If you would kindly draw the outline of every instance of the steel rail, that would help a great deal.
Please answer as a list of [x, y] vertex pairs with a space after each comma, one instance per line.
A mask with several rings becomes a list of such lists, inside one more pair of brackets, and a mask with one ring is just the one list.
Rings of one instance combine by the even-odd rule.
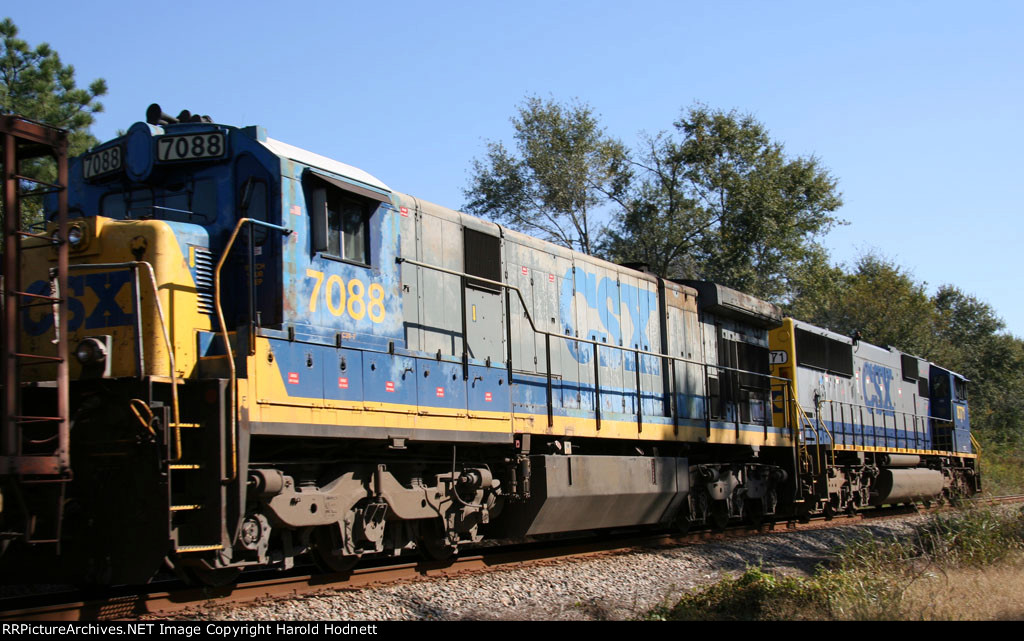
[[[14, 620], [29, 621], [128, 620], [146, 615], [171, 615], [177, 612], [214, 603], [247, 603], [263, 598], [277, 599], [303, 596], [319, 592], [359, 588], [402, 581], [418, 580], [508, 569], [551, 561], [581, 559], [592, 556], [621, 554], [643, 548], [704, 544], [762, 535], [779, 535], [837, 527], [858, 525], [870, 521], [936, 511], [913, 506], [900, 505], [884, 508], [861, 509], [854, 515], [839, 514], [832, 517], [817, 514], [807, 522], [798, 522], [793, 516], [755, 527], [749, 524], [732, 525], [722, 531], [702, 530], [684, 534], [660, 532], [639, 535], [631, 533], [604, 540], [569, 540], [532, 546], [516, 545], [481, 551], [446, 562], [406, 560], [381, 566], [357, 568], [349, 573], [311, 575], [302, 573], [243, 581], [234, 586], [176, 588], [173, 582], [139, 588], [122, 588], [100, 598], [83, 599], [81, 593], [57, 593], [69, 598], [64, 603], [16, 604], [26, 598], [0, 600], [0, 621]], [[972, 502], [999, 504], [1024, 501], [1024, 495], [973, 498]], [[35, 600], [44, 599], [46, 595], [35, 595]]]

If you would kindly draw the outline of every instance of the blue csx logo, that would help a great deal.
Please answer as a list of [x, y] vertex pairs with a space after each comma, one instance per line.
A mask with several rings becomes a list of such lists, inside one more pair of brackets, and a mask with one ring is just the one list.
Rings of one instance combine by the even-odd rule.
[[[574, 334], [573, 312], [572, 305], [575, 293], [583, 293], [588, 307], [596, 310], [605, 331], [592, 328], [585, 338], [610, 345], [630, 347], [637, 346], [641, 349], [649, 351], [651, 346], [646, 331], [651, 312], [657, 309], [658, 302], [656, 294], [627, 284], [620, 284], [614, 278], [603, 277], [599, 283], [597, 275], [577, 270], [573, 272], [570, 268], [563, 279], [560, 300], [560, 315], [563, 320], [563, 328], [567, 334]], [[599, 352], [601, 366], [615, 368], [623, 365], [627, 371], [636, 371], [636, 365], [633, 355], [618, 349], [601, 348]], [[577, 363], [587, 363], [591, 361], [593, 350], [591, 345], [568, 341], [568, 349]], [[649, 356], [640, 358], [641, 373], [660, 374], [660, 364], [658, 359]], [[622, 307], [627, 310], [632, 334], [623, 342], [623, 328]], [[582, 309], [584, 317], [589, 315]], [[654, 352], [661, 347], [656, 345]]]
[[871, 363], [864, 363], [862, 370], [862, 382], [865, 405], [884, 410], [894, 410], [894, 405], [890, 393], [893, 370], [883, 366]]
[[[123, 287], [130, 282], [131, 276], [128, 271], [117, 271], [68, 277], [68, 286], [72, 294], [68, 299], [68, 331], [75, 331], [82, 327], [90, 329], [123, 325], [129, 325], [134, 317], [130, 314], [125, 312], [116, 301], [116, 297]], [[53, 316], [47, 313], [38, 319], [33, 319], [29, 314], [29, 309], [24, 309], [22, 316], [22, 324], [24, 331], [30, 335], [39, 335], [51, 329], [53, 325]], [[39, 280], [28, 286], [27, 293], [45, 295], [50, 295], [50, 285], [48, 281]], [[87, 289], [91, 290], [98, 300], [94, 308], [87, 314], [81, 298]]]

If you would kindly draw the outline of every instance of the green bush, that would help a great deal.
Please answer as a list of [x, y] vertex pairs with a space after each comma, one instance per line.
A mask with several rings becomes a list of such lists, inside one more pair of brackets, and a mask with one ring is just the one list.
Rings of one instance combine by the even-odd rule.
[[981, 444], [980, 470], [983, 490], [985, 494], [993, 496], [1024, 493], [1024, 452], [1021, 448], [1009, 445], [992, 443], [982, 437]]
[[909, 589], [916, 581], [959, 566], [984, 567], [1001, 562], [1024, 548], [1024, 511], [987, 508], [967, 508], [948, 515], [938, 515], [915, 527], [908, 535], [881, 539], [866, 535], [852, 541], [835, 551], [832, 560], [808, 578], [785, 577], [767, 573], [758, 567], [749, 568], [737, 578], [727, 577], [714, 584], [693, 590], [682, 597], [676, 604], [658, 607], [645, 617], [654, 620], [897, 620], [924, 618], [919, 605], [906, 598]]
[[674, 606], [658, 608], [650, 613], [647, 618], [657, 620], [789, 620], [795, 618], [810, 618], [803, 613], [813, 613], [827, 608], [827, 594], [813, 581], [769, 574], [756, 567], [749, 567], [743, 574], [735, 578], [727, 577], [712, 585], [686, 594]]

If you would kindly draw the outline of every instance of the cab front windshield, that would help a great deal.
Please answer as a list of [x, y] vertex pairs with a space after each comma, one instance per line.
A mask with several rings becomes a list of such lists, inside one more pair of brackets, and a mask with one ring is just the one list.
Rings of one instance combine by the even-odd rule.
[[209, 224], [215, 220], [217, 211], [217, 199], [216, 186], [213, 179], [207, 178], [180, 183], [169, 183], [162, 187], [147, 186], [124, 190], [113, 191], [102, 196], [99, 208], [99, 215], [115, 219], [136, 219], [151, 218], [201, 224]]

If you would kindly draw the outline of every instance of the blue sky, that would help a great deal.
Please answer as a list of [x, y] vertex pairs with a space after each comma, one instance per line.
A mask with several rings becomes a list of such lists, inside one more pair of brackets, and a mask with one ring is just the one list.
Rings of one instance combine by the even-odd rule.
[[609, 132], [632, 147], [641, 133], [668, 130], [683, 108], [696, 103], [753, 113], [792, 156], [816, 155], [838, 180], [845, 203], [838, 216], [849, 222], [824, 239], [835, 261], [849, 263], [868, 250], [897, 261], [931, 288], [949, 282], [991, 304], [1014, 334], [1024, 337], [1024, 306], [1020, 285], [1024, 264], [1024, 189], [1018, 152], [1024, 148], [1024, 2], [684, 2], [680, 1], [506, 2], [304, 2], [287, 5], [265, 2], [93, 2], [10, 3], [0, 14], [12, 18], [29, 44], [48, 42], [76, 69], [79, 86], [103, 76], [110, 89], [92, 132], [104, 140], [143, 117], [147, 104], [158, 101], [171, 114], [186, 108], [232, 125], [265, 125], [270, 136], [363, 168], [397, 190], [452, 207], [461, 207], [471, 160], [484, 154], [484, 140], [509, 140], [511, 114], [526, 95], [590, 102]]

